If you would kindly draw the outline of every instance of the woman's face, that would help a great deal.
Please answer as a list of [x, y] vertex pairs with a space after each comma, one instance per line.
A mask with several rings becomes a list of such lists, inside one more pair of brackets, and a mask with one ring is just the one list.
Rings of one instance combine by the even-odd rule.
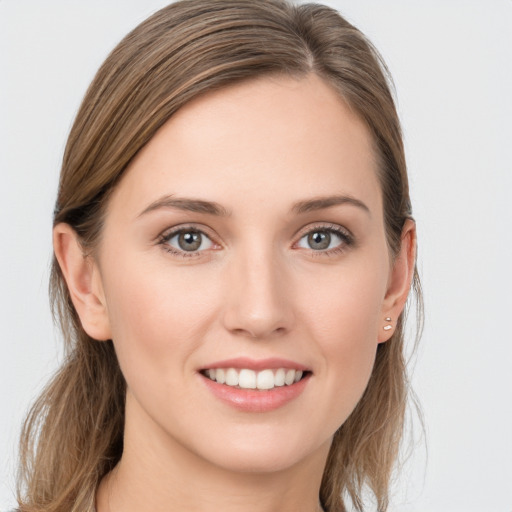
[[369, 380], [378, 343], [385, 341], [392, 331], [383, 331], [386, 316], [394, 316], [392, 267], [385, 236], [382, 201], [371, 138], [366, 127], [334, 91], [313, 74], [305, 79], [265, 78], [217, 91], [191, 102], [168, 121], [136, 157], [112, 195], [97, 256], [98, 281], [108, 326], [127, 385], [126, 434], [133, 444], [144, 438], [147, 452], [158, 455], [164, 447], [202, 462], [238, 471], [273, 471], [286, 468], [328, 450], [333, 434], [354, 409]]

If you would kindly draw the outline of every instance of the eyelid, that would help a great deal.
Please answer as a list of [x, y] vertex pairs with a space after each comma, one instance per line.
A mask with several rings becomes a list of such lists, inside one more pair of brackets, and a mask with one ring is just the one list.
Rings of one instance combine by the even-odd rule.
[[[213, 250], [217, 250], [223, 246], [219, 243], [217, 234], [212, 234], [212, 230], [206, 226], [200, 224], [188, 223], [184, 223], [173, 226], [164, 230], [158, 235], [156, 240], [157, 244], [164, 246], [167, 251], [174, 255], [186, 257], [195, 257], [203, 255], [204, 253]], [[205, 249], [198, 251], [183, 251], [172, 246], [168, 243], [170, 239], [182, 232], [186, 232], [188, 231], [194, 231], [199, 233], [208, 238], [214, 246], [211, 248]]]
[[306, 236], [315, 231], [325, 231], [333, 233], [337, 235], [345, 242], [339, 246], [330, 249], [322, 250], [318, 250], [310, 249], [310, 252], [314, 253], [317, 255], [334, 253], [338, 251], [347, 249], [349, 246], [353, 246], [355, 243], [355, 239], [350, 230], [339, 224], [316, 222], [301, 228], [295, 236], [295, 241], [292, 247], [297, 248], [297, 244]]
[[209, 228], [205, 225], [193, 223], [185, 223], [179, 224], [167, 228], [160, 232], [157, 239], [169, 238], [173, 235], [183, 231], [196, 231], [201, 233], [205, 235], [213, 241], [214, 238], [217, 238], [216, 234]]
[[304, 235], [308, 234], [313, 231], [318, 230], [330, 231], [341, 234], [350, 239], [354, 239], [354, 236], [350, 230], [345, 227], [341, 225], [330, 222], [314, 222], [307, 225], [297, 231], [294, 237], [296, 240], [301, 239]]

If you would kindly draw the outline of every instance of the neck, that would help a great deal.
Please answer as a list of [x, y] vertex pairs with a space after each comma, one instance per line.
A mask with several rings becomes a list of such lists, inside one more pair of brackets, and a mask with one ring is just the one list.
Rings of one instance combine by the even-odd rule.
[[127, 413], [123, 455], [116, 468], [103, 479], [98, 490], [96, 502], [97, 512], [162, 512], [177, 511], [204, 512], [214, 510], [225, 512], [281, 512], [288, 509], [297, 512], [321, 512], [318, 498], [322, 475], [329, 449], [329, 443], [321, 447], [307, 458], [283, 469], [267, 471], [238, 470], [214, 465], [178, 442], [153, 424], [148, 434], [148, 424], [142, 426], [138, 420], [131, 422]]

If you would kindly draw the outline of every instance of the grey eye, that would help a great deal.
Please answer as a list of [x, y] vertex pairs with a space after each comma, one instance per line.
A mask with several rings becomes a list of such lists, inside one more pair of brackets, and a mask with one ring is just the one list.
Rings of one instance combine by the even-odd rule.
[[299, 241], [298, 246], [302, 248], [311, 249], [317, 251], [321, 251], [331, 249], [340, 245], [344, 242], [342, 236], [331, 230], [324, 229], [326, 230], [317, 229], [303, 236]]
[[307, 237], [307, 241], [310, 248], [317, 250], [324, 250], [328, 248], [331, 242], [331, 234], [324, 232], [316, 232], [310, 233]]
[[185, 230], [183, 231], [179, 231], [169, 238], [168, 243], [177, 250], [188, 252], [193, 252], [208, 249], [212, 247], [212, 242], [203, 232], [192, 230]]

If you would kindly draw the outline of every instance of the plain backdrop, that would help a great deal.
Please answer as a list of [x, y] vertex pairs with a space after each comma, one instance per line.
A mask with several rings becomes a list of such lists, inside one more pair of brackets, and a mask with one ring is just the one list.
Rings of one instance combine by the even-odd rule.
[[[426, 299], [426, 321], [424, 334], [414, 362], [413, 384], [422, 404], [426, 426], [426, 443], [417, 420], [412, 423], [413, 450], [396, 484], [391, 512], [512, 512], [512, 339], [510, 325], [512, 314], [512, 156], [512, 0], [431, 0], [423, 3], [404, 0], [341, 0], [328, 2], [367, 34], [384, 56], [394, 77], [409, 166], [414, 211], [419, 231], [419, 263]], [[52, 324], [47, 298], [48, 271], [51, 252], [51, 220], [59, 169], [66, 137], [86, 87], [106, 55], [125, 33], [167, 2], [162, 0], [0, 0], [0, 341], [0, 510], [16, 504], [13, 497], [17, 439], [23, 414], [59, 362], [60, 340]]]

